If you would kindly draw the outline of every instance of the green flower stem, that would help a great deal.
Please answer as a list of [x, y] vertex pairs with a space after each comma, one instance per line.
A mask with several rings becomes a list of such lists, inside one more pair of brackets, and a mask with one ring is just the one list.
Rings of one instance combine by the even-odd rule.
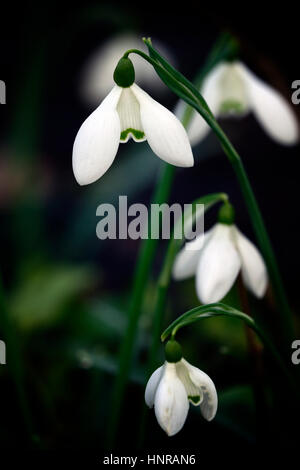
[[[174, 233], [168, 245], [166, 254], [158, 281], [157, 287], [156, 300], [154, 311], [153, 324], [152, 342], [149, 355], [147, 370], [149, 374], [152, 372], [155, 366], [155, 362], [156, 354], [160, 340], [160, 333], [162, 326], [163, 316], [166, 306], [167, 293], [171, 280], [172, 270], [175, 258], [184, 240], [174, 238]], [[204, 204], [204, 212], [205, 212], [214, 205], [219, 202], [225, 202], [228, 200], [228, 196], [224, 193], [217, 193], [205, 196], [192, 203], [194, 207], [198, 204]], [[191, 218], [191, 227], [194, 220], [198, 217], [196, 213]], [[181, 222], [183, 226], [187, 223], [184, 218]]]
[[181, 98], [188, 104], [194, 108], [206, 121], [215, 133], [236, 174], [249, 214], [257, 240], [266, 263], [274, 293], [278, 306], [278, 314], [281, 324], [280, 328], [283, 336], [285, 344], [284, 348], [287, 350], [294, 335], [294, 327], [292, 313], [289, 306], [276, 260], [268, 234], [258, 205], [241, 159], [239, 155], [217, 122], [207, 104], [195, 86], [162, 58], [152, 46], [150, 40], [144, 40], [153, 57], [145, 59], [152, 64], [163, 81]]
[[[146, 289], [146, 284], [151, 268], [158, 241], [150, 238], [143, 241], [138, 258], [133, 281], [133, 288], [128, 313], [128, 327], [120, 351], [120, 358], [116, 380], [113, 391], [111, 402], [111, 410], [108, 434], [108, 443], [111, 447], [114, 442], [117, 430], [117, 426], [124, 396], [125, 388], [128, 380], [128, 376], [132, 359], [133, 351], [143, 297]], [[166, 202], [168, 199], [176, 168], [168, 164], [164, 166], [164, 171], [157, 187], [154, 198], [153, 203], [160, 204]], [[156, 62], [141, 51], [135, 49], [131, 49], [122, 56], [126, 59], [130, 53], [136, 53], [140, 55], [154, 66]]]
[[[133, 286], [128, 313], [128, 325], [124, 340], [121, 346], [119, 357], [120, 357], [118, 369], [118, 373], [112, 395], [110, 420], [108, 432], [108, 439], [109, 445], [112, 445], [116, 434], [118, 421], [122, 405], [124, 394], [132, 359], [139, 318], [141, 313], [142, 303], [146, 288], [148, 279], [157, 245], [159, 240], [153, 239], [149, 237], [142, 242], [135, 270], [133, 281]], [[153, 204], [162, 204], [168, 200], [175, 173], [175, 167], [168, 164], [164, 164], [163, 171], [157, 186], [153, 200]]]
[[[152, 339], [146, 367], [146, 377], [148, 379], [155, 369], [157, 364], [157, 353], [160, 342], [160, 336], [162, 329], [163, 320], [166, 308], [168, 288], [169, 285], [167, 273], [162, 272], [159, 278], [156, 288], [156, 297], [152, 328]], [[148, 418], [147, 410], [144, 400], [144, 395], [143, 397], [143, 402], [141, 405], [141, 417], [139, 425], [138, 444], [138, 448], [142, 449], [144, 444], [146, 427]]]
[[226, 316], [242, 320], [250, 328], [255, 332], [269, 351], [277, 364], [287, 379], [293, 390], [298, 393], [295, 382], [288, 370], [279, 352], [261, 326], [252, 318], [246, 314], [225, 304], [219, 303], [214, 303], [196, 307], [190, 310], [179, 317], [161, 334], [161, 341], [166, 341], [170, 336], [174, 339], [177, 333], [182, 327], [187, 326], [199, 320], [219, 316]]
[[281, 321], [281, 327], [286, 343], [286, 348], [290, 348], [290, 342], [294, 335], [294, 327], [292, 315], [285, 292], [274, 252], [257, 202], [243, 164], [238, 154], [223, 132], [219, 125], [215, 125], [214, 129], [229, 160], [232, 165], [238, 179], [250, 217], [255, 235], [266, 263], [274, 293], [278, 306], [278, 314]]
[[35, 434], [30, 410], [24, 386], [24, 376], [20, 350], [15, 329], [9, 317], [3, 286], [0, 277], [0, 314], [2, 330], [4, 335], [4, 340], [6, 345], [7, 359], [7, 366], [9, 370], [16, 389], [16, 393], [18, 398], [18, 401], [23, 418], [25, 427], [29, 440], [32, 444], [37, 445], [39, 442], [39, 437]]
[[[256, 431], [258, 440], [261, 444], [264, 440], [265, 436], [269, 429], [269, 404], [266, 396], [266, 392], [264, 382], [264, 375], [265, 375], [263, 359], [263, 348], [257, 341], [255, 332], [248, 326], [244, 324], [244, 328], [250, 366], [252, 387], [256, 413]], [[249, 316], [251, 316], [248, 294], [241, 275], [240, 273], [237, 280], [237, 286], [239, 297], [239, 302], [241, 310]]]
[[[146, 369], [147, 373], [147, 377], [149, 377], [156, 367], [157, 357], [157, 353], [160, 342], [160, 333], [162, 329], [162, 325], [166, 308], [168, 290], [171, 280], [172, 270], [175, 258], [184, 240], [174, 238], [174, 234], [177, 228], [174, 228], [173, 235], [169, 243], [157, 284], [156, 293], [156, 298], [153, 317], [152, 334], [152, 339]], [[204, 212], [210, 208], [215, 204], [222, 201], [227, 202], [229, 197], [224, 193], [215, 193], [201, 198], [194, 202], [193, 206], [200, 204], [205, 204]], [[146, 408], [144, 404], [141, 417], [139, 437], [139, 448], [141, 448], [144, 440], [146, 423]], [[184, 215], [182, 221], [179, 221], [183, 227], [188, 223], [192, 226], [197, 216], [196, 212], [191, 215], [191, 221], [185, 220]]]
[[[132, 357], [134, 344], [143, 297], [146, 287], [146, 281], [148, 277], [157, 244], [156, 240], [144, 240], [137, 263], [133, 284], [132, 296], [128, 314], [129, 318], [128, 328], [121, 348], [118, 372], [113, 393], [109, 428], [108, 433], [108, 441], [111, 446], [114, 441], [117, 429], [117, 425], [122, 404], [125, 389]], [[209, 67], [229, 53], [231, 47], [228, 43], [228, 35], [221, 35], [208, 59], [205, 69], [207, 72]], [[160, 323], [161, 315], [158, 313], [162, 311], [165, 304], [167, 288], [163, 285], [159, 290], [157, 298], [157, 307], [158, 311], [154, 325], [155, 333], [154, 338], [158, 338], [160, 331]], [[165, 70], [154, 60], [141, 51], [134, 49], [130, 49], [122, 57], [127, 58], [130, 53], [136, 53], [140, 55], [154, 66], [159, 68], [162, 73]], [[173, 179], [174, 172], [169, 165], [164, 172], [168, 175], [165, 178]], [[192, 116], [189, 112], [183, 118], [182, 122], [184, 126], [187, 126]], [[156, 194], [159, 195], [161, 191], [160, 187], [165, 184], [163, 176]], [[166, 202], [168, 193], [166, 193], [165, 200], [160, 197], [159, 203]], [[151, 348], [154, 352], [157, 348], [155, 345]], [[155, 339], [155, 344], [158, 340], [159, 339]], [[171, 180], [169, 184], [171, 187]], [[225, 53], [224, 49], [225, 44]]]

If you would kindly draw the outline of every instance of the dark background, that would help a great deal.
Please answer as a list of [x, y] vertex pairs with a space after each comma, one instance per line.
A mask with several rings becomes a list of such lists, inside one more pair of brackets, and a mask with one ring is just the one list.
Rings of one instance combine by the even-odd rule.
[[[150, 4], [123, 6], [109, 2], [86, 2], [80, 6], [57, 3], [35, 5], [30, 3], [2, 5], [1, 30], [0, 77], [7, 85], [7, 104], [0, 107], [0, 210], [1, 270], [10, 309], [17, 325], [26, 371], [26, 380], [35, 422], [45, 450], [88, 450], [100, 454], [106, 451], [105, 440], [109, 398], [114, 375], [112, 358], [116, 357], [126, 322], [124, 311], [130, 290], [131, 280], [139, 243], [127, 240], [101, 242], [95, 237], [96, 207], [102, 202], [115, 202], [117, 194], [127, 194], [130, 202], [149, 203], [161, 162], [146, 149], [146, 144], [123, 146], [108, 174], [89, 187], [79, 187], [73, 177], [71, 165], [72, 145], [79, 126], [92, 109], [80, 99], [80, 72], [88, 56], [112, 35], [128, 30], [157, 39], [167, 46], [176, 58], [178, 69], [192, 80], [219, 34], [226, 29], [238, 38], [241, 46], [241, 58], [259, 76], [276, 88], [290, 101], [292, 81], [298, 79], [298, 12], [284, 5], [273, 7], [266, 13], [250, 4], [234, 11], [214, 5], [205, 8], [191, 4], [169, 9]], [[293, 446], [293, 438], [285, 439], [284, 434], [296, 436], [293, 422], [281, 415], [281, 435], [268, 435], [273, 421], [266, 418], [263, 425], [256, 419], [249, 396], [249, 366], [240, 330], [220, 323], [215, 331], [211, 325], [204, 331], [194, 330], [189, 338], [191, 362], [212, 374], [221, 390], [227, 390], [223, 414], [212, 426], [199, 421], [198, 413], [190, 413], [184, 431], [170, 441], [164, 436], [151, 412], [143, 450], [188, 449], [190, 453], [211, 447], [212, 442], [219, 446], [269, 444], [278, 443], [285, 447]], [[241, 155], [253, 186], [275, 249], [293, 311], [297, 314], [299, 304], [298, 287], [298, 252], [299, 228], [298, 220], [299, 146], [288, 148], [273, 143], [251, 116], [240, 121], [224, 120], [221, 124]], [[171, 201], [185, 203], [210, 192], [228, 192], [236, 208], [238, 226], [254, 241], [253, 234], [235, 177], [214, 136], [210, 136], [194, 150], [195, 168], [185, 171], [178, 169]], [[1, 404], [5, 403], [0, 424], [2, 449], [23, 449], [28, 447], [11, 380], [1, 365]], [[117, 449], [136, 449], [138, 412], [144, 389], [144, 384], [133, 380], [129, 388]], [[174, 317], [196, 302], [192, 282], [171, 290]], [[146, 315], [151, 306], [150, 300], [146, 307], [139, 339], [141, 364], [146, 353], [151, 324]], [[157, 96], [151, 95], [172, 110], [178, 99], [170, 93]], [[166, 244], [162, 244], [155, 263], [154, 277], [158, 272]], [[273, 312], [265, 305], [264, 315], [268, 321]], [[207, 225], [215, 221], [213, 210], [207, 217]], [[131, 151], [135, 163], [125, 163]], [[134, 166], [139, 178], [133, 177], [130, 164]], [[299, 117], [300, 107], [293, 106]]]

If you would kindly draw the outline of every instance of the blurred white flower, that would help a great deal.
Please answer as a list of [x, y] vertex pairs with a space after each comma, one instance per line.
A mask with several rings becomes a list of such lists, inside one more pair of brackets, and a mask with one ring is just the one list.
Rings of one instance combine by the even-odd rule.
[[189, 402], [196, 406], [200, 405], [200, 409], [204, 418], [209, 421], [213, 419], [216, 413], [218, 401], [217, 394], [214, 384], [210, 377], [199, 369], [189, 364], [184, 358], [175, 363], [166, 362], [152, 374], [147, 384], [145, 392], [145, 402], [150, 408], [154, 407], [156, 417], [159, 424], [166, 433], [170, 436], [174, 435], [181, 430], [185, 422], [189, 408]]
[[176, 166], [188, 167], [193, 166], [193, 156], [189, 140], [185, 129], [175, 115], [152, 98], [134, 83], [126, 88], [116, 85], [100, 105], [84, 122], [78, 132], [73, 147], [73, 169], [76, 180], [81, 185], [89, 184], [100, 178], [112, 164], [117, 152], [120, 142], [125, 143], [131, 138], [137, 142], [147, 141], [155, 154], [165, 161]]
[[[299, 130], [296, 117], [291, 107], [281, 95], [277, 91], [257, 77], [242, 63], [238, 61], [232, 62], [222, 62], [215, 67], [207, 76], [204, 81], [200, 91], [215, 116], [243, 116], [252, 111], [262, 127], [269, 136], [277, 142], [281, 144], [290, 145], [297, 144], [299, 137]], [[188, 134], [193, 145], [199, 143], [206, 135], [210, 128], [202, 117], [195, 111], [188, 127]], [[181, 119], [186, 105], [182, 101], [177, 104], [176, 114]]]
[[[126, 50], [134, 48], [147, 52], [147, 49], [142, 40], [142, 36], [132, 33], [124, 33], [115, 36], [110, 39], [99, 49], [95, 51], [86, 64], [83, 71], [81, 81], [82, 85], [81, 92], [83, 99], [90, 104], [97, 104], [99, 100], [107, 95], [111, 88], [112, 79], [116, 63], [125, 52]], [[168, 89], [160, 79], [152, 66], [138, 55], [133, 54], [131, 58], [135, 68], [137, 83], [150, 90], [159, 91], [167, 91]], [[155, 39], [155, 41], [159, 49], [166, 58], [174, 65], [174, 59], [164, 45]]]
[[173, 277], [177, 280], [182, 280], [194, 275], [196, 275], [196, 290], [199, 299], [203, 304], [217, 302], [221, 300], [229, 291], [235, 281], [240, 270], [241, 270], [243, 281], [247, 288], [256, 296], [260, 298], [265, 294], [268, 280], [266, 267], [263, 259], [256, 247], [242, 234], [234, 224], [217, 223], [213, 228], [204, 234], [204, 242], [198, 250], [197, 247], [197, 237], [194, 241], [186, 243], [184, 247], [177, 255], [173, 268]]

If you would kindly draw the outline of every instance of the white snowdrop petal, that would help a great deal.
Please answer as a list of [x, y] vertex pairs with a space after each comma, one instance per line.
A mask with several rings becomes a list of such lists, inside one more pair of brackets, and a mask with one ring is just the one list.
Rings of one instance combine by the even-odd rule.
[[220, 86], [222, 78], [228, 70], [228, 63], [222, 62], [215, 67], [210, 71], [204, 80], [200, 91], [206, 101], [212, 112], [216, 115], [218, 114], [220, 104], [222, 99]]
[[190, 379], [198, 389], [200, 389], [203, 395], [203, 398], [200, 404], [201, 413], [206, 420], [211, 421], [215, 416], [217, 411], [218, 403], [218, 399], [216, 389], [214, 384], [210, 377], [204, 372], [188, 363], [186, 360], [182, 359], [184, 365], [189, 374]]
[[174, 114], [153, 99], [135, 84], [131, 88], [137, 99], [140, 105], [141, 120], [147, 141], [155, 154], [168, 163], [178, 166], [185, 167], [190, 167], [194, 164], [192, 151], [186, 131], [181, 123]]
[[118, 114], [116, 110], [117, 103], [121, 93], [121, 88], [115, 86], [110, 93], [101, 104], [84, 122], [80, 128], [75, 139], [73, 149], [73, 171], [77, 182], [81, 185], [89, 184], [100, 178], [112, 164], [118, 149], [120, 137], [120, 122]]
[[188, 135], [192, 146], [194, 146], [201, 142], [206, 137], [210, 130], [209, 126], [204, 119], [198, 112], [194, 111], [193, 112], [193, 114], [190, 123], [188, 127]]
[[253, 294], [260, 298], [264, 295], [267, 287], [268, 279], [266, 267], [263, 259], [261, 255], [258, 250], [253, 243], [248, 240], [235, 226], [235, 231], [236, 243], [238, 250], [240, 254], [242, 265], [242, 274], [243, 280], [245, 284]]
[[215, 225], [214, 230], [200, 255], [199, 261], [196, 274], [196, 288], [199, 299], [203, 303], [219, 302], [228, 292], [232, 286], [237, 276], [241, 266], [241, 261], [232, 237], [232, 226], [219, 223]]
[[188, 368], [186, 366], [187, 362], [183, 359], [175, 364], [176, 368], [176, 372], [178, 377], [184, 385], [186, 392], [188, 398], [191, 403], [195, 406], [199, 405], [203, 399], [203, 393], [201, 387], [196, 384], [196, 383], [192, 381]]
[[156, 417], [159, 424], [166, 433], [171, 436], [179, 432], [182, 428], [185, 422], [189, 408], [189, 404], [184, 385], [177, 376], [176, 371], [175, 364], [166, 363], [164, 372], [157, 388], [155, 396], [155, 402], [154, 404]]
[[141, 121], [140, 112], [140, 108], [139, 103], [131, 89], [131, 87], [123, 88], [120, 98], [118, 102], [117, 109], [119, 116], [120, 120], [121, 132], [120, 139], [121, 143], [125, 143], [129, 140], [130, 136], [134, 141], [139, 142], [145, 141], [146, 139], [145, 135]]
[[[200, 92], [204, 98], [215, 117], [217, 117], [219, 113], [220, 102], [221, 98], [220, 87], [220, 81], [224, 73], [227, 69], [227, 65], [223, 62], [212, 69], [208, 74], [204, 80], [201, 88]], [[197, 112], [193, 112], [193, 115], [190, 122], [188, 126], [188, 134], [192, 145], [195, 145], [202, 141], [210, 130], [210, 128], [204, 119]]]
[[[209, 132], [210, 128], [204, 119], [195, 109], [191, 111], [192, 114], [189, 122], [187, 126], [187, 132], [190, 142], [192, 146], [196, 145], [204, 139]], [[179, 100], [174, 110], [175, 114], [182, 123], [187, 105], [183, 100]]]
[[220, 107], [219, 109], [220, 115], [227, 116], [235, 116], [240, 117], [246, 114], [249, 110], [249, 95], [247, 85], [245, 82], [244, 77], [240, 70], [239, 62], [225, 63], [223, 72], [220, 77], [218, 82], [220, 97]]
[[196, 274], [196, 272], [200, 254], [203, 247], [206, 242], [211, 234], [211, 229], [203, 235], [198, 236], [195, 240], [186, 243], [182, 249], [177, 255], [174, 262], [172, 275], [175, 280], [181, 280], [186, 279]]
[[299, 139], [299, 130], [296, 117], [291, 107], [287, 102], [277, 91], [257, 77], [243, 64], [240, 64], [240, 68], [248, 87], [251, 102], [251, 106], [255, 114], [257, 119], [266, 132], [276, 141], [282, 144], [288, 145], [292, 145], [297, 143]]
[[155, 395], [158, 385], [163, 373], [164, 366], [161, 366], [153, 372], [153, 373], [149, 379], [145, 390], [145, 401], [148, 407], [152, 408], [154, 404]]
[[[221, 96], [220, 93], [220, 79], [227, 68], [226, 64], [222, 62], [214, 68], [211, 71], [204, 80], [200, 91], [214, 115], [217, 116], [219, 109]], [[196, 145], [203, 140], [209, 131], [210, 128], [202, 116], [193, 109], [191, 119], [187, 127], [188, 136], [192, 145]], [[179, 101], [175, 110], [175, 114], [182, 121], [186, 107], [186, 103]]]

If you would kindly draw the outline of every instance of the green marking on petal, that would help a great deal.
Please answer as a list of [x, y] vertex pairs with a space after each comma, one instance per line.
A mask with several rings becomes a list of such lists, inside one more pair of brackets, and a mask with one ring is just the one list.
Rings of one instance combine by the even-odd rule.
[[238, 114], [242, 114], [245, 110], [245, 107], [241, 102], [233, 100], [227, 100], [223, 102], [222, 102], [220, 110], [221, 113], [228, 113], [233, 112]]
[[194, 405], [199, 405], [201, 403], [201, 399], [200, 396], [188, 396], [188, 398], [192, 403]]
[[123, 141], [125, 141], [130, 133], [131, 134], [138, 140], [141, 140], [145, 138], [145, 133], [142, 131], [131, 128], [129, 128], [121, 132], [120, 136], [120, 140]]

